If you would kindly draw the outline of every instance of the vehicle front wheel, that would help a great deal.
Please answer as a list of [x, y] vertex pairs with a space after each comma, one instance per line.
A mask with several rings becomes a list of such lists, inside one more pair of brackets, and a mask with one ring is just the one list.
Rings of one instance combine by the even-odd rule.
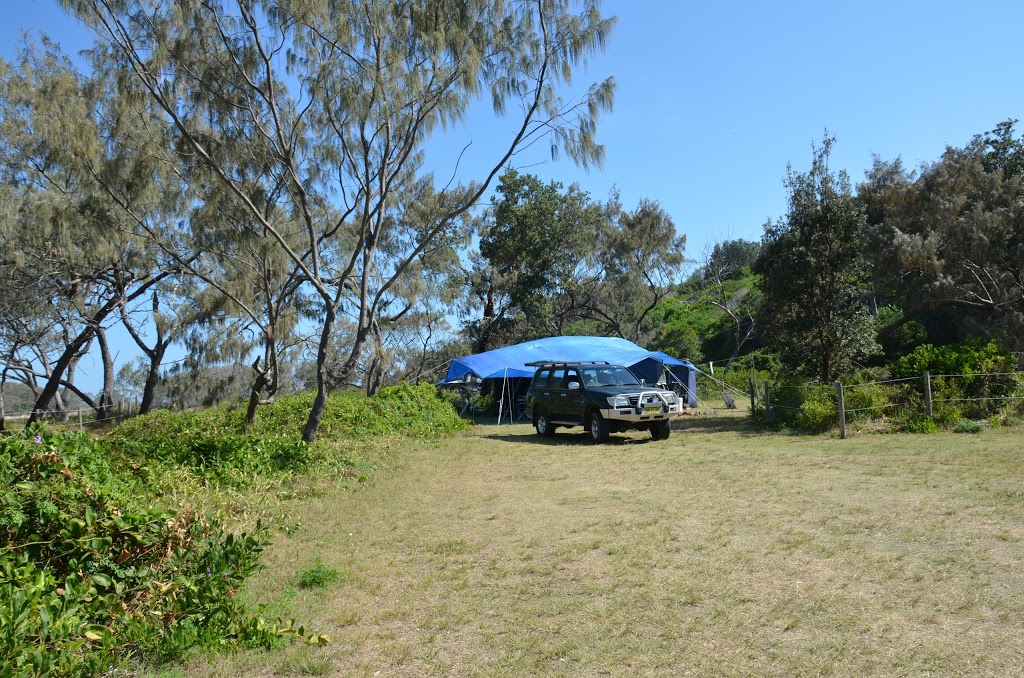
[[671, 433], [671, 420], [665, 418], [665, 420], [654, 422], [650, 425], [650, 430], [652, 438], [656, 440], [660, 440], [667, 439]]
[[593, 410], [588, 417], [587, 426], [592, 441], [596, 443], [604, 443], [608, 441], [609, 433], [607, 424], [599, 412]]
[[537, 412], [534, 423], [537, 432], [540, 436], [552, 438], [555, 432], [555, 428], [552, 424], [546, 412], [542, 410]]

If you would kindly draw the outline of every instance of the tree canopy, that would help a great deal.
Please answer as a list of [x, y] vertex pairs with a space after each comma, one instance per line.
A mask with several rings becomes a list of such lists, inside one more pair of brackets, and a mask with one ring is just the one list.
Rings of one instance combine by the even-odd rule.
[[863, 300], [870, 291], [868, 265], [864, 257], [866, 218], [865, 209], [852, 194], [846, 172], [833, 173], [828, 163], [834, 139], [826, 135], [821, 145], [813, 148], [811, 169], [804, 174], [788, 169], [786, 183], [789, 194], [789, 207], [786, 218], [766, 223], [762, 249], [754, 269], [762, 275], [762, 299], [758, 314], [760, 325], [788, 369], [831, 381], [848, 370], [855, 361], [877, 351], [871, 320]]

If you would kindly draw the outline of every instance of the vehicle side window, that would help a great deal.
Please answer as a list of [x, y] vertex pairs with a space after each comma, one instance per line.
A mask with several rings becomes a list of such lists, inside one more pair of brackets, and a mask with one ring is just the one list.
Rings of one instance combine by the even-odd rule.
[[533, 383], [534, 386], [540, 388], [545, 388], [549, 386], [551, 372], [550, 368], [539, 371], [536, 376]]
[[565, 368], [560, 368], [552, 370], [552, 376], [548, 385], [553, 388], [565, 388], [565, 376], [566, 372]]
[[567, 388], [567, 382], [574, 381], [578, 384], [582, 385], [582, 381], [579, 374], [578, 370], [573, 369], [568, 371], [565, 383]]

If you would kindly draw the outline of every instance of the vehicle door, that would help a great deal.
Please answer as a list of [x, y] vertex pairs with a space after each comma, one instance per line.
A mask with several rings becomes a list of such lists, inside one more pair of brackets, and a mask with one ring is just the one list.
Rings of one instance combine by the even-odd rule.
[[532, 409], [533, 416], [536, 416], [537, 410], [548, 410], [550, 415], [550, 386], [551, 368], [543, 368], [538, 370], [531, 384], [528, 394], [528, 404]]
[[567, 369], [566, 380], [565, 395], [563, 399], [564, 403], [564, 420], [582, 424], [585, 407], [585, 392], [583, 379], [578, 369]]
[[557, 421], [565, 421], [566, 404], [565, 403], [567, 394], [565, 382], [566, 368], [552, 368], [551, 375], [546, 389], [547, 393], [546, 400], [548, 407], [549, 414], [551, 419]]

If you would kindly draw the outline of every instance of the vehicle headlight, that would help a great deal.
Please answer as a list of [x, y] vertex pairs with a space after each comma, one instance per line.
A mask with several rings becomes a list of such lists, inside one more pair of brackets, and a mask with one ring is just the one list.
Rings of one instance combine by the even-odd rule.
[[623, 408], [630, 407], [628, 396], [620, 395], [607, 398], [609, 405], [613, 408]]
[[675, 394], [667, 394], [663, 397], [665, 397], [665, 402], [669, 405], [675, 405], [677, 401]]

